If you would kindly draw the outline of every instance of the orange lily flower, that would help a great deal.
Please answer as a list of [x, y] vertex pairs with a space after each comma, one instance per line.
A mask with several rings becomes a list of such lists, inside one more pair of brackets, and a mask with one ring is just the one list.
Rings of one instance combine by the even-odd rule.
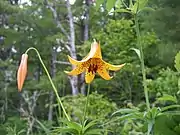
[[21, 58], [21, 61], [18, 69], [17, 76], [18, 91], [20, 92], [21, 91], [26, 77], [27, 73], [27, 65], [28, 55], [27, 54], [23, 54]]
[[116, 65], [112, 65], [106, 62], [102, 59], [101, 49], [100, 44], [95, 41], [91, 45], [91, 49], [89, 53], [85, 58], [80, 61], [78, 61], [74, 59], [69, 56], [68, 55], [69, 62], [77, 67], [75, 68], [71, 71], [70, 72], [66, 71], [64, 72], [67, 73], [69, 75], [76, 75], [80, 74], [85, 71], [86, 71], [85, 78], [86, 83], [91, 83], [94, 78], [96, 73], [98, 73], [102, 78], [106, 80], [110, 80], [112, 77], [110, 76], [108, 71], [110, 70], [115, 71], [119, 70], [126, 64]]

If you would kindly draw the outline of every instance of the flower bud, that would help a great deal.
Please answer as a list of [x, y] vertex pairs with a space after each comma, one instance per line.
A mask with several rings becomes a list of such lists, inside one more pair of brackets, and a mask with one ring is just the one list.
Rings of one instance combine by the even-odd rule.
[[18, 91], [21, 92], [23, 86], [27, 73], [27, 65], [28, 55], [27, 54], [23, 54], [21, 58], [21, 61], [18, 69], [17, 76]]

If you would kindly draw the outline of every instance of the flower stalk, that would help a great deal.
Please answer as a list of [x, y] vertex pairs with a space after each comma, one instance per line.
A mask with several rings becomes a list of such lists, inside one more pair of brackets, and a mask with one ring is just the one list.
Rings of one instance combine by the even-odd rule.
[[143, 85], [145, 97], [146, 104], [147, 110], [150, 110], [150, 105], [149, 101], [148, 92], [146, 78], [146, 74], [144, 60], [143, 46], [142, 43], [140, 31], [139, 24], [137, 16], [137, 15], [138, 14], [134, 15], [135, 22], [135, 26], [137, 39], [137, 44], [139, 48], [140, 52], [140, 57], [141, 55], [140, 59], [141, 65], [141, 70], [143, 78]]
[[52, 80], [52, 78], [51, 78], [49, 73], [40, 55], [40, 54], [36, 48], [32, 47], [31, 47], [27, 49], [25, 53], [26, 55], [30, 50], [34, 50], [36, 52], [41, 64], [42, 64], [43, 67], [46, 73], [51, 84], [57, 98], [57, 100], [61, 107], [68, 121], [70, 121], [70, 119], [64, 107], [60, 97], [59, 98], [58, 92]]
[[83, 120], [83, 124], [85, 121], [87, 112], [88, 104], [89, 97], [90, 89], [90, 82], [88, 85], [87, 96], [85, 105], [84, 109]]

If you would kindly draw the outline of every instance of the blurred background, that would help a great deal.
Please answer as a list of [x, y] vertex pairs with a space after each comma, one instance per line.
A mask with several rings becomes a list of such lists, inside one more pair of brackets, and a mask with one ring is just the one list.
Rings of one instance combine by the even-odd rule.
[[[144, 110], [146, 106], [145, 103], [140, 62], [136, 53], [130, 48], [137, 48], [137, 40], [136, 36], [133, 16], [127, 13], [112, 12], [115, 10], [129, 5], [129, 0], [55, 0], [0, 0], [0, 135], [44, 135], [44, 126], [48, 129], [58, 125], [58, 122], [64, 115], [57, 115], [57, 104], [52, 88], [35, 52], [30, 50], [28, 60], [28, 75], [21, 93], [18, 92], [17, 87], [16, 75], [22, 54], [30, 47], [34, 47], [38, 49], [46, 66], [50, 73], [66, 108], [68, 113], [74, 121], [79, 121], [82, 117], [84, 105], [86, 98], [87, 86], [84, 81], [84, 75], [69, 77], [63, 71], [73, 69], [67, 59], [67, 55], [79, 60], [86, 56], [94, 39], [100, 42], [102, 50], [103, 59], [112, 64], [117, 64], [128, 63], [120, 72], [109, 72], [114, 76], [112, 80], [106, 81], [97, 76], [91, 85], [89, 106], [87, 111], [87, 117], [92, 120], [100, 118], [100, 124], [109, 120], [112, 113], [120, 108], [137, 108]], [[145, 11], [139, 15], [140, 28], [142, 37], [144, 55], [147, 81], [151, 106], [165, 106], [171, 104], [179, 104], [180, 86], [180, 16], [180, 0], [149, 0], [147, 7], [152, 7], [155, 11]], [[105, 129], [111, 131], [106, 134], [113, 135], [144, 135], [144, 124], [140, 121], [136, 121], [128, 120], [126, 121], [119, 121], [106, 125]], [[180, 135], [180, 117], [176, 116], [160, 120], [162, 131], [159, 135]], [[162, 101], [156, 100], [164, 95], [168, 95], [174, 97], [175, 101], [171, 100]]]

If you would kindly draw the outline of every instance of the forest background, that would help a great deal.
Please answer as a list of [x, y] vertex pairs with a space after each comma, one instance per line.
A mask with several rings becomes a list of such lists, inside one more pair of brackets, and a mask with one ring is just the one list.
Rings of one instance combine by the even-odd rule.
[[[89, 52], [90, 46], [94, 39], [100, 42], [102, 50], [103, 59], [113, 64], [118, 64], [127, 63], [125, 67], [118, 72], [109, 73], [114, 76], [112, 80], [106, 81], [97, 76], [91, 85], [87, 115], [88, 120], [99, 120], [95, 128], [104, 130], [100, 130], [101, 134], [118, 135], [142, 135], [146, 134], [165, 135], [180, 135], [180, 129], [179, 105], [180, 101], [180, 48], [180, 0], [149, 0], [144, 11], [138, 14], [142, 46], [143, 47], [147, 89], [149, 94], [149, 99], [151, 108], [150, 112], [160, 114], [162, 107], [170, 106], [166, 114], [159, 117], [152, 115], [150, 120], [138, 120], [134, 117], [129, 117], [131, 113], [135, 114], [134, 109], [143, 112], [143, 116], [147, 115], [143, 83], [143, 78], [141, 70], [141, 63], [138, 57], [137, 34], [134, 17], [129, 13], [121, 9], [127, 9], [131, 12], [131, 0], [79, 0], [73, 1], [65, 0], [31, 0], [23, 2], [20, 0], [0, 0], [0, 135], [35, 135], [50, 134], [54, 127], [64, 127], [60, 120], [64, 119], [64, 115], [58, 111], [56, 99], [51, 86], [35, 52], [30, 52], [28, 60], [28, 75], [21, 93], [18, 93], [16, 75], [22, 54], [30, 47], [34, 47], [38, 49], [45, 64], [46, 65], [62, 99], [66, 110], [73, 120], [77, 122], [81, 119], [86, 98], [87, 86], [84, 82], [84, 75], [70, 77], [65, 74], [63, 70], [71, 70], [71, 66], [67, 59], [67, 55], [79, 60]], [[137, 0], [143, 2], [147, 0]], [[132, 1], [133, 4], [138, 1]], [[149, 131], [153, 129], [153, 132]]]

